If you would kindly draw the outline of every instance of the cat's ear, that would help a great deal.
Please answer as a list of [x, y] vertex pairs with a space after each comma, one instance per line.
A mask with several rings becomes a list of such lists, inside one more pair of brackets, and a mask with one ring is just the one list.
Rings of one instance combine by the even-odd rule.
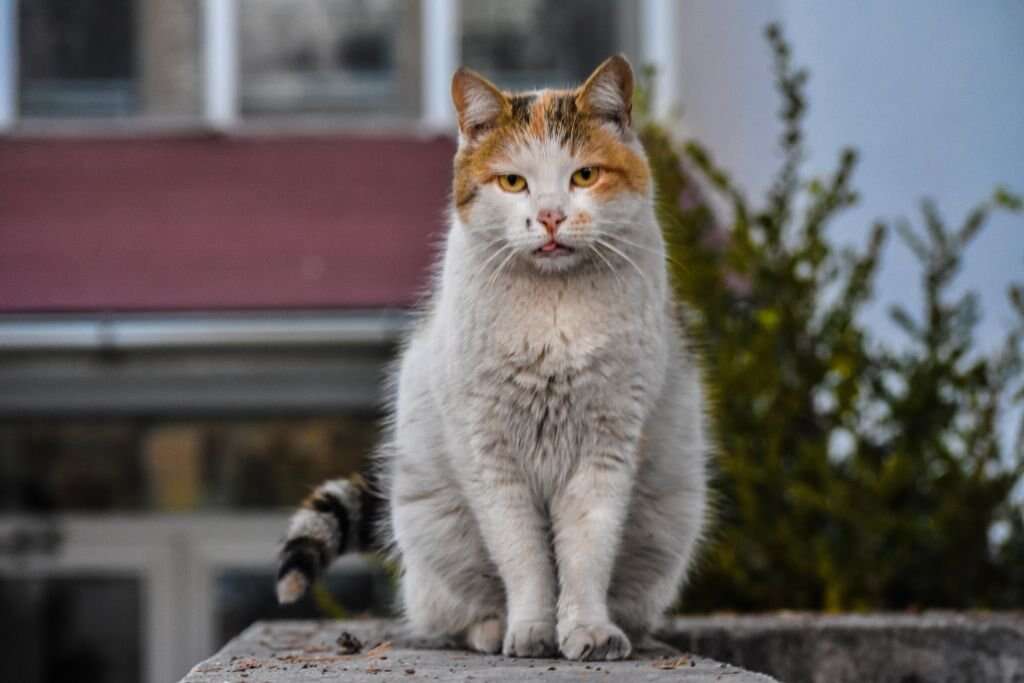
[[509, 105], [508, 101], [498, 88], [485, 78], [472, 70], [462, 67], [455, 72], [451, 84], [452, 99], [457, 115], [459, 129], [466, 139], [472, 141], [497, 124], [499, 119]]
[[601, 64], [577, 91], [576, 102], [579, 109], [599, 118], [606, 119], [615, 123], [624, 130], [631, 125], [632, 100], [634, 88], [634, 76], [632, 68], [627, 59], [622, 54], [611, 57]]

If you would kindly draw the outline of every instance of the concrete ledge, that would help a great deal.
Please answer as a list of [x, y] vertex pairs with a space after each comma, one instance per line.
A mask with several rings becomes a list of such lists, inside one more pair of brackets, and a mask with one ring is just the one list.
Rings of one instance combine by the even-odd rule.
[[[312, 622], [257, 622], [232, 641], [216, 655], [194, 667], [181, 683], [306, 683], [329, 681], [374, 681], [378, 683], [391, 680], [494, 681], [683, 681], [689, 683], [771, 683], [775, 679], [700, 657], [685, 654], [641, 653], [641, 658], [623, 662], [571, 662], [555, 659], [516, 659], [476, 654], [450, 648], [448, 643], [407, 639], [393, 622], [381, 621]], [[359, 641], [358, 652], [352, 641], [345, 633]]]
[[920, 614], [822, 615], [798, 613], [786, 613], [752, 616], [684, 618], [673, 620], [660, 638], [678, 648], [768, 674], [788, 683], [932, 683], [962, 681], [981, 683], [1024, 682], [1024, 612], [994, 613], [927, 612]]

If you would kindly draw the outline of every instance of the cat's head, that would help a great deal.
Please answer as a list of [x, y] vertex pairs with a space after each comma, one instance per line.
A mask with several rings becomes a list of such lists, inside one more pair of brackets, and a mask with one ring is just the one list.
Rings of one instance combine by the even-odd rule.
[[494, 267], [516, 257], [543, 272], [561, 272], [598, 259], [608, 259], [632, 239], [624, 235], [635, 230], [657, 230], [651, 221], [644, 221], [651, 204], [651, 173], [641, 145], [632, 128], [631, 112], [634, 77], [627, 59], [616, 55], [603, 63], [582, 85], [572, 90], [543, 90], [525, 93], [505, 93], [475, 72], [462, 68], [453, 76], [452, 95], [459, 122], [459, 148], [455, 159], [453, 197], [459, 220], [473, 239], [481, 262], [501, 248], [503, 257], [495, 259]]

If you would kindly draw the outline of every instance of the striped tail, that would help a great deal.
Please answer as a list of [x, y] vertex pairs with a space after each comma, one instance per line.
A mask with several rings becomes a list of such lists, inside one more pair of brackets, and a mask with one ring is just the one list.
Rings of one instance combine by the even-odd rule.
[[280, 553], [276, 589], [279, 603], [286, 604], [298, 600], [338, 556], [344, 553], [362, 550], [369, 545], [371, 520], [374, 496], [367, 484], [357, 475], [349, 479], [332, 480], [318, 486], [291, 518], [284, 545]]

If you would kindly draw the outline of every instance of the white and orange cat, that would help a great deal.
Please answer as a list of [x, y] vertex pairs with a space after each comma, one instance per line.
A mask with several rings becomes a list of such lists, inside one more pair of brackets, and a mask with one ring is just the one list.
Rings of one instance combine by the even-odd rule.
[[[482, 652], [531, 657], [560, 654], [571, 659], [621, 659], [649, 634], [676, 599], [705, 524], [708, 450], [700, 372], [682, 337], [668, 283], [662, 235], [655, 216], [651, 171], [630, 119], [634, 77], [628, 62], [618, 55], [604, 62], [582, 86], [570, 91], [503, 92], [479, 75], [464, 69], [455, 73], [451, 87], [461, 135], [454, 165], [453, 208], [441, 266], [429, 305], [408, 339], [395, 377], [391, 425], [376, 458], [381, 496], [388, 504], [379, 529], [401, 567], [401, 609], [413, 629], [423, 635], [451, 635]], [[360, 549], [373, 494], [354, 481], [340, 480], [321, 485], [292, 519], [279, 571], [278, 596], [283, 603], [295, 600], [339, 553]]]

